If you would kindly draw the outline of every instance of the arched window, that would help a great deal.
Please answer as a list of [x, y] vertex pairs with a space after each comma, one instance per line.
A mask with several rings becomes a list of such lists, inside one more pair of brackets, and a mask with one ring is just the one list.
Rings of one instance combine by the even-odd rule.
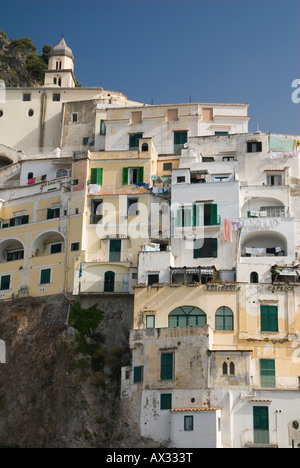
[[222, 369], [223, 375], [227, 375], [228, 373], [228, 366], [226, 362], [224, 362], [222, 366]]
[[202, 310], [197, 307], [191, 306], [182, 306], [175, 309], [169, 314], [168, 321], [168, 327], [192, 326], [201, 325], [201, 326], [206, 325], [206, 314]]
[[104, 291], [107, 292], [112, 292], [114, 291], [115, 279], [115, 273], [112, 271], [106, 271], [104, 277]]
[[27, 176], [28, 179], [32, 179], [33, 177], [33, 172], [29, 172]]
[[258, 273], [256, 271], [252, 271], [250, 274], [250, 283], [258, 283]]
[[59, 169], [56, 174], [56, 177], [64, 177], [68, 176], [68, 171], [65, 169]]
[[227, 330], [231, 331], [234, 329], [233, 324], [233, 313], [231, 309], [225, 306], [222, 306], [217, 309], [215, 317], [215, 329], [218, 330]]
[[148, 151], [148, 144], [147, 143], [143, 143], [141, 148], [142, 150], [142, 152], [144, 152]]
[[233, 362], [231, 362], [229, 368], [230, 375], [235, 375], [235, 366]]

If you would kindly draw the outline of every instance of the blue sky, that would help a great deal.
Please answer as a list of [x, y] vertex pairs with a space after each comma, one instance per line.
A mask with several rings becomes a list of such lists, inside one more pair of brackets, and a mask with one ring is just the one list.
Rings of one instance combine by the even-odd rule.
[[11, 40], [26, 36], [32, 39], [40, 53], [44, 44], [56, 45], [63, 35], [75, 58], [75, 76], [83, 86], [102, 86], [106, 89], [122, 92], [130, 99], [151, 104], [161, 104], [189, 102], [245, 102], [249, 104], [248, 114], [252, 116], [248, 131], [256, 131], [293, 134], [300, 134], [300, 105], [292, 102], [292, 81], [300, 78], [300, 30], [299, 26], [300, 0], [59, 0], [2, 0], [0, 7], [0, 27]]

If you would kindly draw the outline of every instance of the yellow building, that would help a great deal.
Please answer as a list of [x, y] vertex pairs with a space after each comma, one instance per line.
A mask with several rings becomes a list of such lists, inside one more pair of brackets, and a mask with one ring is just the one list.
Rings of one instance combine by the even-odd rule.
[[[160, 203], [160, 197], [153, 194], [153, 183], [157, 185], [157, 154], [151, 138], [141, 138], [138, 149], [130, 151], [92, 152], [73, 163], [73, 177], [78, 181], [78, 185], [73, 187], [71, 206], [72, 215], [83, 199], [81, 227], [82, 231], [81, 249], [82, 253], [81, 258], [77, 260], [74, 269], [74, 282], [73, 293], [77, 294], [106, 292], [133, 293], [133, 287], [137, 279], [138, 254], [146, 244], [152, 241], [150, 228], [151, 218], [151, 205]], [[71, 232], [75, 219], [71, 216]]]

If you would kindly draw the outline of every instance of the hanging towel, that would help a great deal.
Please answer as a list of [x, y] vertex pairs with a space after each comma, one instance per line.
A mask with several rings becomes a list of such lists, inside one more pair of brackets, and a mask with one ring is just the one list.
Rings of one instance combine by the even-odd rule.
[[228, 239], [228, 220], [226, 219], [224, 219], [224, 240], [227, 241]]

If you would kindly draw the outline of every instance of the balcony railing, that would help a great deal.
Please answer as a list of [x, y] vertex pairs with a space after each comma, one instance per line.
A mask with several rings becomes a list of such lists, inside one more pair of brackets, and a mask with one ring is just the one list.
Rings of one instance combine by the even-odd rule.
[[102, 221], [103, 217], [103, 215], [93, 214], [91, 214], [90, 217], [90, 224], [96, 224], [101, 221]]

